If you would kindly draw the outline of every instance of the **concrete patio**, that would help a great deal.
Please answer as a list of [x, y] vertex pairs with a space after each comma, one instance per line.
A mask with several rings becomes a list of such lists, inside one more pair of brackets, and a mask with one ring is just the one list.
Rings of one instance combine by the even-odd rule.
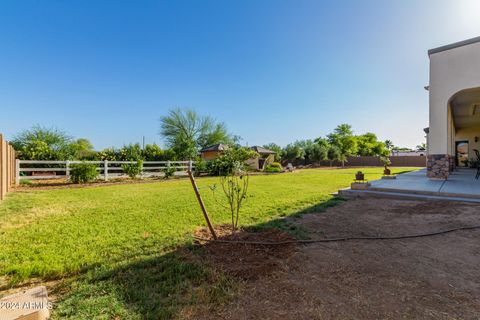
[[370, 187], [366, 190], [354, 190], [348, 189], [340, 190], [339, 194], [346, 197], [357, 196], [366, 196], [370, 195], [381, 196], [383, 195], [388, 196], [429, 199], [448, 200], [475, 202], [480, 202], [480, 180], [475, 180], [475, 176], [476, 170], [463, 168], [457, 169], [450, 174], [448, 180], [433, 180], [426, 177], [426, 169], [419, 170], [398, 175], [395, 179], [383, 179], [372, 181]]

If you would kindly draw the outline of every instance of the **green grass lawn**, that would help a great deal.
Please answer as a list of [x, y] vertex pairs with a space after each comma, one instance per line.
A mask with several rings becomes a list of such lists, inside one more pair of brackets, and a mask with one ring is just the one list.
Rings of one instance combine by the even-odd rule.
[[[209, 303], [229, 294], [235, 285], [232, 281], [183, 260], [175, 249], [191, 244], [191, 232], [205, 223], [189, 181], [183, 179], [152, 183], [116, 185], [90, 188], [56, 189], [12, 193], [0, 205], [0, 278], [4, 288], [33, 279], [42, 281], [61, 280], [55, 290], [58, 297], [53, 317], [76, 319], [118, 319], [170, 318], [196, 302]], [[284, 174], [251, 176], [249, 197], [239, 222], [245, 226], [271, 224], [286, 227], [278, 218], [310, 211], [320, 211], [323, 207], [334, 204], [331, 193], [349, 185], [358, 169], [329, 170], [313, 169]], [[216, 205], [208, 186], [217, 183], [217, 178], [202, 178], [197, 180], [214, 224], [229, 223], [228, 213]], [[380, 178], [382, 168], [361, 169], [369, 180]], [[394, 173], [408, 169], [393, 169]]]

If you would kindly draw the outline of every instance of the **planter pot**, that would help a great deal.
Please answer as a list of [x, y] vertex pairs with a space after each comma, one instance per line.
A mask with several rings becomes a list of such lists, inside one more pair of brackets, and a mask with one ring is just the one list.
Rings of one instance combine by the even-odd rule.
[[370, 183], [363, 183], [357, 182], [353, 182], [351, 185], [351, 189], [354, 190], [367, 190], [370, 185]]
[[385, 170], [384, 168], [384, 175], [390, 175], [391, 174], [391, 170], [386, 168]]
[[364, 173], [356, 173], [355, 178], [357, 181], [363, 181], [364, 179]]

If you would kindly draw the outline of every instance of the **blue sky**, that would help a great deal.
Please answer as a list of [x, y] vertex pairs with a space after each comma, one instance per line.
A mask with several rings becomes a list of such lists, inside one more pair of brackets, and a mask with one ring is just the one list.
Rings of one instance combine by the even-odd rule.
[[5, 1], [0, 2], [0, 131], [10, 138], [16, 133], [35, 124], [58, 127], [77, 137], [89, 138], [97, 149], [140, 141], [163, 143], [158, 133], [159, 117], [173, 107], [192, 108], [226, 123], [231, 132], [243, 137], [243, 143], [251, 145], [273, 142], [284, 145], [297, 139], [313, 138], [327, 134], [339, 123], [350, 123], [356, 133], [375, 132], [382, 139], [391, 139], [397, 145], [412, 147], [424, 141], [422, 128], [428, 126], [428, 93], [422, 88], [429, 83], [427, 49], [480, 35], [480, 1], [473, 0], [319, 1], [296, 0], [170, 1], [60, 1]]

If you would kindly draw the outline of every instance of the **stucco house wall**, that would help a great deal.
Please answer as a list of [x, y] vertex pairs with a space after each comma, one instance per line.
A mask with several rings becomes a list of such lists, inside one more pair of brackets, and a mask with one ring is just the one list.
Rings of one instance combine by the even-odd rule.
[[202, 158], [203, 159], [207, 161], [216, 159], [220, 154], [220, 152], [218, 151], [205, 151], [200, 153]]
[[454, 165], [455, 153], [455, 142], [458, 138], [455, 126], [455, 120], [451, 108], [450, 102], [455, 95], [465, 90], [480, 87], [480, 37], [438, 48], [429, 51], [430, 63], [429, 109], [428, 160], [427, 162], [428, 176], [432, 178], [447, 178]]
[[[262, 170], [266, 167], [265, 166], [274, 162], [274, 155], [272, 154], [268, 154], [270, 155], [260, 155], [254, 158], [247, 160], [246, 162], [252, 169], [257, 170]], [[260, 159], [265, 159], [265, 164], [264, 162], [263, 168], [260, 168]]]

